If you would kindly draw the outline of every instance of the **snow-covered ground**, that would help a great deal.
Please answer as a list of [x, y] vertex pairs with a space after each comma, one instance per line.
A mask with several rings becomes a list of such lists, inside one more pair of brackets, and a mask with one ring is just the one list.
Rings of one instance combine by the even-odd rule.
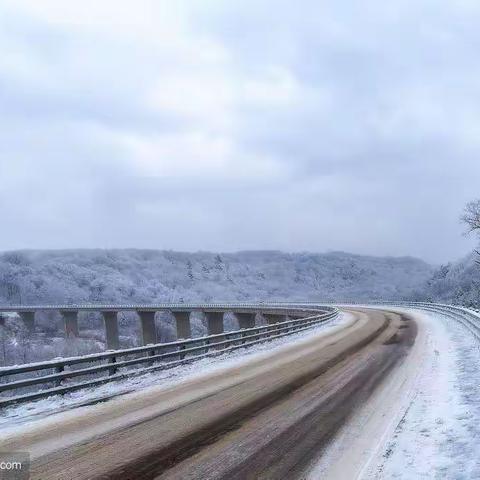
[[421, 312], [418, 317], [425, 334], [425, 354], [421, 357], [419, 374], [410, 391], [404, 413], [390, 437], [384, 442], [379, 454], [364, 473], [363, 478], [376, 479], [420, 479], [424, 478], [445, 479], [480, 479], [480, 344], [468, 330], [452, 318], [439, 314]]
[[201, 372], [202, 374], [211, 373], [250, 361], [254, 358], [270, 355], [276, 350], [291, 346], [295, 342], [300, 342], [327, 329], [339, 328], [353, 319], [352, 314], [342, 313], [335, 319], [324, 323], [307, 330], [252, 346], [232, 351], [213, 357], [201, 359], [190, 364], [183, 365], [167, 370], [154, 372], [137, 376], [126, 380], [114, 382], [93, 388], [86, 389], [61, 396], [54, 396], [5, 409], [0, 416], [0, 429], [17, 426], [47, 416], [51, 414], [81, 406], [99, 402], [115, 396], [148, 388], [148, 387], [169, 386], [197, 375]]

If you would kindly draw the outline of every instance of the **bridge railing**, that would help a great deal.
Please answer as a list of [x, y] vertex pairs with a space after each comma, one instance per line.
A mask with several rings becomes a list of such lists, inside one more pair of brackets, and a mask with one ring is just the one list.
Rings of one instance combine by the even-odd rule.
[[[272, 324], [173, 342], [163, 343], [76, 357], [65, 358], [10, 367], [0, 367], [0, 407], [96, 386], [136, 375], [170, 368], [202, 358], [253, 345], [311, 328], [316, 325], [338, 317], [338, 309], [325, 307], [323, 313], [297, 319], [292, 319]], [[91, 377], [87, 380], [74, 382], [82, 377]], [[37, 387], [35, 391], [31, 391], [33, 387]], [[12, 393], [13, 395], [3, 396]]]

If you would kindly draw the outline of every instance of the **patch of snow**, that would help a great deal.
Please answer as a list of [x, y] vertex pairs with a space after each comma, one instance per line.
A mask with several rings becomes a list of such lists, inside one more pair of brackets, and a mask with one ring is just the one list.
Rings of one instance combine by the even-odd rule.
[[416, 387], [414, 396], [403, 417], [384, 447], [380, 460], [367, 471], [364, 478], [375, 479], [416, 479], [425, 478], [466, 480], [480, 477], [480, 347], [478, 340], [459, 322], [445, 315], [421, 311], [427, 331], [427, 347], [429, 351]]

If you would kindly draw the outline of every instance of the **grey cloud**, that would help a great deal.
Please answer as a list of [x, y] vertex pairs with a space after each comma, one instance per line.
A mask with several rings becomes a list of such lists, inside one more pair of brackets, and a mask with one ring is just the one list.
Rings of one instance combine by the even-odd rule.
[[[480, 96], [479, 69], [476, 50], [480, 36], [474, 28], [480, 11], [465, 11], [455, 2], [371, 2], [366, 6], [344, 2], [302, 2], [302, 8], [289, 2], [245, 2], [197, 3], [187, 6], [191, 43], [199, 36], [217, 43], [227, 52], [226, 59], [205, 66], [195, 57], [189, 65], [165, 59], [154, 47], [122, 36], [106, 37], [89, 29], [49, 23], [34, 16], [11, 12], [1, 38], [8, 40], [1, 49], [10, 63], [0, 63], [0, 213], [6, 234], [0, 240], [0, 249], [60, 247], [135, 247], [220, 250], [259, 249], [318, 250], [339, 249], [372, 254], [417, 255], [432, 261], [442, 261], [461, 255], [471, 247], [471, 241], [462, 237], [458, 217], [464, 203], [477, 195], [480, 175], [477, 102]], [[245, 175], [238, 179], [208, 165], [176, 177], [159, 169], [150, 176], [142, 158], [118, 139], [132, 138], [148, 145], [164, 134], [177, 135], [180, 143], [184, 133], [201, 133], [213, 140], [220, 138], [228, 145], [221, 160], [241, 171], [244, 158], [270, 159], [273, 173], [289, 172], [285, 175], [261, 175], [245, 162]], [[209, 110], [198, 119], [179, 111], [158, 108], [147, 98], [156, 81], [174, 73], [192, 80], [214, 65], [236, 98], [226, 103], [228, 126], [209, 127]], [[295, 81], [296, 97], [282, 104], [266, 104], [235, 96], [237, 84], [267, 78], [269, 67], [288, 72]], [[146, 159], [151, 162], [169, 160], [154, 152]], [[17, 74], [26, 65], [32, 77]], [[22, 54], [18, 67], [14, 60], [19, 50]]]

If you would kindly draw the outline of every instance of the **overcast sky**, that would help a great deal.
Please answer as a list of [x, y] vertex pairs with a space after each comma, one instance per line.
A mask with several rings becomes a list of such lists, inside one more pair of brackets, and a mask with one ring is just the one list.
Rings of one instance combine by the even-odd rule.
[[342, 250], [379, 255], [414, 255], [436, 263], [465, 255], [474, 241], [465, 238], [458, 219], [465, 202], [480, 196], [480, 8], [479, 0], [266, 1], [52, 0], [1, 0], [0, 11], [0, 250], [23, 248], [124, 247], [226, 251], [245, 249], [280, 249], [290, 251]]

